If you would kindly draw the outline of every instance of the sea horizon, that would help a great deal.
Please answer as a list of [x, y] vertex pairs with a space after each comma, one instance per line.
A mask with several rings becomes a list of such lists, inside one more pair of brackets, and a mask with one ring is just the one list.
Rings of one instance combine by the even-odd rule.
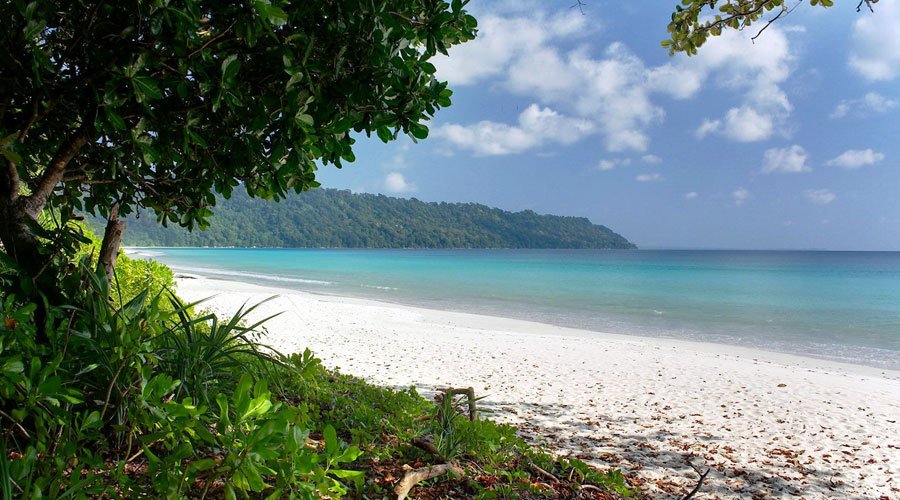
[[121, 245], [122, 251], [149, 249], [248, 249], [271, 250], [349, 250], [359, 251], [380, 250], [470, 250], [484, 251], [501, 250], [552, 250], [598, 252], [642, 252], [646, 251], [727, 252], [806, 252], [839, 253], [895, 253], [900, 254], [900, 250], [866, 249], [790, 248], [740, 248], [718, 247], [662, 247], [650, 246], [626, 249], [610, 248], [603, 249], [581, 248], [525, 248], [503, 247], [437, 247], [433, 248], [417, 247], [297, 247], [275, 246], [239, 246], [235, 245], [223, 246], [194, 246], [190, 245], [176, 246], [161, 246]]

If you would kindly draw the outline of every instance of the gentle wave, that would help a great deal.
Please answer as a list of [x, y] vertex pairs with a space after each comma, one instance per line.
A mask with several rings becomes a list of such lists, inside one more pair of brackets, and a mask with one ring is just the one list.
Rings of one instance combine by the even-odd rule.
[[290, 277], [276, 275], [238, 271], [219, 269], [215, 268], [193, 267], [189, 267], [173, 265], [173, 268], [180, 271], [193, 272], [202, 275], [213, 275], [234, 276], [263, 279], [272, 281], [321, 285], [326, 286], [335, 284], [329, 281]]
[[165, 255], [164, 252], [149, 250], [138, 248], [124, 248], [123, 250], [125, 254], [129, 257], [134, 258], [148, 258], [157, 257]]
[[367, 288], [374, 289], [390, 291], [396, 291], [400, 289], [396, 287], [384, 286], [372, 285], [360, 284], [359, 286], [363, 288]]

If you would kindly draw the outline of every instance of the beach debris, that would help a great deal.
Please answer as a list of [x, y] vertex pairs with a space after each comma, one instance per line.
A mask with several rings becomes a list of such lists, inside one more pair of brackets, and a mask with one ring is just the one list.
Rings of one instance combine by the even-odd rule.
[[460, 476], [465, 476], [465, 471], [457, 464], [451, 462], [438, 465], [422, 467], [407, 471], [404, 476], [394, 489], [394, 491], [397, 496], [397, 500], [405, 500], [408, 496], [409, 492], [417, 483], [450, 473]]
[[444, 397], [449, 397], [451, 398], [457, 395], [464, 395], [467, 397], [468, 407], [468, 412], [470, 421], [477, 421], [477, 403], [478, 399], [476, 399], [473, 387], [461, 388], [451, 388], [444, 389], [443, 393]]
[[700, 476], [698, 481], [692, 490], [686, 495], [681, 500], [689, 500], [695, 496], [700, 490], [706, 478], [712, 469], [708, 468], [703, 472], [701, 473], [699, 468], [693, 464], [691, 464], [692, 467]]

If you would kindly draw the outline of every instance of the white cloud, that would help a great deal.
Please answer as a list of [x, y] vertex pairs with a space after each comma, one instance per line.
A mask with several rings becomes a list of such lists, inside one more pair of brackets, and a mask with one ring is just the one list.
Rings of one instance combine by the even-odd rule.
[[721, 119], [706, 118], [695, 132], [698, 139], [715, 132], [729, 139], [740, 142], [754, 142], [770, 138], [785, 122], [794, 109], [780, 85], [785, 82], [790, 74], [790, 63], [793, 57], [789, 48], [789, 41], [783, 29], [768, 29], [765, 36], [752, 42], [750, 33], [733, 31], [724, 32], [721, 36], [712, 38], [696, 57], [681, 59], [683, 65], [706, 78], [712, 78], [719, 87], [738, 93], [742, 99], [742, 105], [729, 109]]
[[804, 191], [804, 195], [809, 202], [820, 205], [826, 205], [834, 201], [837, 197], [835, 193], [828, 189], [811, 189]]
[[662, 162], [662, 158], [656, 155], [652, 154], [649, 154], [642, 156], [641, 159], [644, 163], [651, 164], [658, 164]]
[[900, 75], [900, 2], [880, 2], [876, 7], [875, 13], [864, 12], [860, 14], [860, 18], [855, 21], [853, 31], [853, 46], [848, 63], [851, 68], [868, 80], [885, 81], [892, 80]]
[[835, 108], [829, 116], [831, 118], [842, 118], [851, 114], [863, 117], [874, 114], [887, 112], [900, 105], [900, 101], [886, 97], [874, 92], [869, 92], [859, 99], [847, 100], [842, 100]]
[[682, 64], [676, 64], [668, 63], [661, 66], [649, 69], [646, 74], [647, 83], [649, 88], [654, 91], [667, 94], [677, 99], [686, 99], [692, 97], [700, 90], [706, 76], [703, 72], [695, 71], [694, 69]]
[[651, 174], [641, 174], [636, 177], [637, 182], [658, 182], [664, 179], [662, 175], [658, 173], [653, 173]]
[[623, 166], [627, 166], [631, 164], [631, 159], [627, 158], [622, 158], [620, 159], [605, 159], [600, 161], [597, 166], [598, 170], [605, 171], [612, 170], [618, 167]]
[[542, 108], [533, 103], [519, 115], [517, 126], [485, 120], [472, 125], [447, 124], [436, 127], [434, 131], [435, 136], [440, 137], [460, 148], [469, 150], [478, 155], [503, 155], [520, 153], [549, 143], [566, 144], [574, 143], [593, 132], [595, 126], [588, 120], [564, 116], [549, 108]]
[[620, 43], [613, 43], [604, 52], [601, 59], [594, 58], [583, 48], [574, 50], [563, 56], [556, 48], [546, 47], [532, 56], [520, 58], [511, 66], [505, 86], [511, 91], [518, 94], [536, 96], [542, 101], [570, 108], [572, 113], [590, 119], [597, 124], [597, 131], [603, 136], [606, 149], [613, 152], [632, 151], [644, 152], [649, 146], [649, 137], [646, 131], [651, 125], [661, 122], [664, 116], [663, 109], [652, 102], [646, 83], [647, 70], [642, 61]]
[[740, 206], [753, 197], [747, 189], [743, 188], [739, 188], [732, 192], [732, 197], [734, 201], [736, 206]]
[[684, 194], [684, 198], [687, 200], [691, 200], [695, 199], [699, 196], [697, 192], [693, 191]]
[[773, 116], [761, 113], [754, 108], [745, 105], [738, 108], [732, 108], [726, 113], [724, 126], [722, 133], [727, 137], [738, 142], [753, 142], [762, 140], [771, 136], [774, 128]]
[[449, 79], [453, 85], [475, 85], [490, 80], [510, 92], [533, 99], [544, 106], [551, 106], [571, 116], [577, 116], [594, 124], [592, 133], [601, 134], [606, 151], [614, 152], [631, 151], [645, 152], [649, 145], [648, 128], [661, 122], [665, 116], [662, 108], [651, 101], [651, 93], [662, 93], [684, 97], [695, 94], [700, 84], [657, 85], [651, 83], [677, 74], [692, 78], [680, 68], [649, 68], [621, 43], [612, 43], [597, 58], [584, 45], [570, 50], [562, 48], [562, 43], [570, 44], [590, 29], [584, 16], [570, 11], [552, 16], [542, 13], [537, 6], [538, 12], [490, 13], [480, 16], [479, 38], [452, 50], [451, 57], [437, 59], [438, 77]]
[[807, 163], [808, 155], [804, 148], [798, 145], [794, 145], [788, 148], [773, 148], [765, 151], [763, 160], [762, 173], [768, 174], [773, 173], [804, 173], [812, 170]]
[[400, 172], [391, 172], [386, 177], [384, 183], [384, 189], [391, 193], [407, 193], [414, 192], [418, 189], [416, 185], [408, 182]]
[[584, 16], [567, 13], [549, 17], [539, 13], [535, 18], [521, 16], [503, 16], [495, 14], [487, 14], [479, 17], [479, 34], [474, 40], [453, 48], [451, 57], [437, 56], [432, 60], [438, 70], [437, 74], [439, 78], [448, 80], [455, 85], [469, 85], [484, 79], [504, 74], [514, 60], [534, 53], [551, 40], [569, 36], [584, 31], [587, 22]]
[[855, 169], [881, 162], [886, 156], [882, 153], [873, 151], [872, 149], [856, 150], [852, 149], [844, 152], [838, 156], [825, 163], [829, 166], [835, 166], [847, 169]]
[[[665, 111], [654, 100], [655, 96], [664, 95], [677, 99], [692, 98], [709, 81], [740, 97], [741, 103], [726, 110], [721, 118], [708, 121], [697, 133], [700, 137], [715, 132], [735, 141], [750, 142], [769, 138], [782, 128], [793, 108], [780, 85], [789, 77], [791, 56], [786, 31], [773, 25], [754, 45], [747, 33], [729, 31], [709, 41], [697, 57], [680, 56], [660, 66], [649, 66], [620, 42], [614, 42], [598, 53], [578, 40], [595, 25], [575, 11], [569, 10], [551, 15], [546, 14], [541, 3], [531, 2], [528, 9], [511, 7], [508, 2], [497, 2], [480, 14], [479, 36], [473, 41], [454, 48], [450, 57], [437, 57], [438, 76], [449, 80], [454, 85], [490, 85], [530, 99], [541, 106], [548, 106], [570, 117], [577, 117], [591, 123], [590, 132], [574, 134], [577, 139], [599, 133], [606, 151], [644, 153], [650, 145], [649, 129], [665, 120]], [[486, 134], [510, 138], [511, 143], [520, 143], [520, 125], [483, 121], [453, 126], [480, 130]], [[479, 154], [506, 154], [525, 150], [533, 146], [510, 147], [502, 144], [496, 147], [483, 146], [471, 149]], [[463, 131], [454, 127], [449, 135], [459, 138]]]
[[704, 120], [695, 132], [695, 136], [699, 139], [703, 138], [711, 133], [720, 131], [722, 126], [721, 120], [714, 120], [704, 119]]

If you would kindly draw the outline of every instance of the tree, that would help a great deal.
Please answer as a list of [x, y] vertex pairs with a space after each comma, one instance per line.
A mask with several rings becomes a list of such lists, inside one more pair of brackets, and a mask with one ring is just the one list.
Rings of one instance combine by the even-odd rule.
[[[767, 14], [771, 14], [757, 34], [757, 36], [771, 24], [790, 12], [797, 6], [801, 4], [803, 0], [798, 0], [791, 6], [783, 0], [685, 0], [677, 5], [667, 29], [670, 34], [670, 38], [661, 42], [663, 46], [669, 49], [670, 53], [683, 52], [690, 56], [695, 54], [710, 36], [719, 36], [724, 29], [746, 29], [759, 21]], [[810, 6], [833, 7], [833, 0], [809, 0]], [[865, 6], [871, 10], [878, 0], [859, 0], [857, 12]]]
[[426, 122], [440, 108], [450, 105], [451, 90], [437, 79], [429, 58], [475, 36], [476, 20], [465, 12], [463, 0], [137, 0], [130, 2], [95, 0], [8, 0], [0, 4], [0, 188], [0, 241], [6, 254], [23, 273], [47, 287], [54, 285], [52, 237], [35, 222], [41, 212], [51, 212], [66, 237], [66, 223], [85, 211], [108, 219], [99, 264], [110, 275], [124, 225], [119, 218], [142, 208], [151, 209], [161, 224], [174, 223], [190, 228], [206, 225], [217, 192], [227, 197], [241, 183], [252, 196], [278, 200], [290, 191], [300, 192], [319, 185], [314, 179], [317, 166], [353, 161], [353, 133], [375, 134], [386, 143], [404, 132], [419, 140], [428, 136]]

